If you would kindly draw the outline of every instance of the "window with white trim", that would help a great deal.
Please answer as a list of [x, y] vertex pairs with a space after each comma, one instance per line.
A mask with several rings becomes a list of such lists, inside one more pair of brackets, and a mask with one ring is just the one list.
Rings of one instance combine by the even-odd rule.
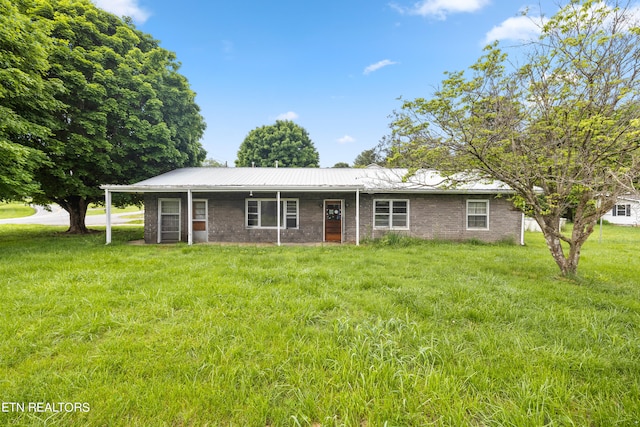
[[489, 228], [489, 200], [467, 200], [467, 229], [480, 229], [485, 230]]
[[[246, 228], [277, 228], [277, 199], [246, 199]], [[298, 208], [298, 199], [280, 199], [281, 209], [280, 208], [281, 219], [280, 224], [281, 228], [292, 229], [298, 228], [299, 209]]]
[[631, 205], [629, 204], [617, 204], [619, 205], [615, 205], [612, 211], [612, 216], [631, 216]]
[[374, 228], [383, 229], [409, 229], [409, 200], [374, 200]]
[[171, 242], [180, 241], [181, 223], [181, 199], [159, 199], [159, 206], [158, 213], [159, 217], [158, 238], [158, 242]]

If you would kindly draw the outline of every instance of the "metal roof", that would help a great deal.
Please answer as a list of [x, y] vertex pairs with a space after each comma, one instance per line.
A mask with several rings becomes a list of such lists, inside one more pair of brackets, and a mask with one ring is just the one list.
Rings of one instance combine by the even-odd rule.
[[352, 191], [377, 192], [464, 193], [506, 193], [511, 192], [508, 186], [500, 182], [470, 181], [465, 184], [454, 187], [448, 186], [449, 181], [433, 170], [420, 170], [410, 176], [407, 169], [374, 167], [364, 168], [232, 168], [195, 167], [178, 169], [129, 185], [102, 185], [102, 189], [118, 192], [136, 192], [205, 191]]

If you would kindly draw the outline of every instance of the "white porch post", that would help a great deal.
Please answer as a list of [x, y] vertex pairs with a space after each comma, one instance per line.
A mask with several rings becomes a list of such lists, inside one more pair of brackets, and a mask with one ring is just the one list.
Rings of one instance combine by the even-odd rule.
[[277, 245], [280, 246], [281, 244], [280, 229], [281, 231], [281, 205], [280, 207], [281, 194], [279, 190], [277, 193]]
[[193, 205], [193, 201], [192, 190], [188, 188], [187, 193], [187, 218], [188, 240], [188, 246], [193, 244], [193, 223], [192, 219], [193, 211], [192, 213]]
[[360, 242], [360, 194], [359, 189], [356, 190], [355, 207], [355, 211], [356, 219], [355, 217], [356, 231], [356, 245], [359, 246]]
[[111, 220], [111, 194], [110, 190], [106, 189], [105, 192], [105, 196], [106, 218], [106, 245], [111, 244], [112, 239]]

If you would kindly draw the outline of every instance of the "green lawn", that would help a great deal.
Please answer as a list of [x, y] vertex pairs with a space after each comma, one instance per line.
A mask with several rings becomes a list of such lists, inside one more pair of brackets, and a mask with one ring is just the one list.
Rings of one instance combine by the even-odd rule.
[[0, 219], [5, 219], [25, 217], [35, 214], [35, 209], [23, 203], [4, 203], [0, 202]]
[[[139, 212], [143, 210], [143, 208], [135, 205], [131, 205], [124, 208], [120, 208], [114, 207], [111, 208], [111, 214], [120, 213]], [[106, 215], [106, 209], [104, 206], [100, 207], [101, 206], [90, 205], [87, 211], [87, 216], [102, 215]]]
[[[114, 245], [104, 246], [104, 234], [74, 237], [57, 234], [65, 228], [0, 225], [0, 400], [4, 403], [0, 425], [19, 426], [299, 426], [636, 426], [640, 417], [640, 264], [638, 260], [640, 229], [605, 227], [601, 244], [596, 233], [584, 247], [579, 282], [561, 279], [540, 234], [527, 234], [527, 247], [434, 242], [306, 247], [183, 245], [132, 246], [125, 241], [142, 238], [141, 227], [114, 228]], [[77, 403], [86, 411], [36, 412], [27, 410], [30, 402]], [[24, 403], [25, 412], [10, 407], [10, 402]]]

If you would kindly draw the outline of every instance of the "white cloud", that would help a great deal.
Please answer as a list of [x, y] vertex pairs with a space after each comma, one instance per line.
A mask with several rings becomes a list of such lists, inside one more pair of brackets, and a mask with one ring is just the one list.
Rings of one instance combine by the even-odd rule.
[[541, 27], [543, 24], [543, 19], [539, 17], [518, 16], [516, 17], [510, 17], [497, 26], [494, 26], [486, 35], [484, 42], [489, 43], [498, 40], [531, 41], [535, 39], [541, 34]]
[[138, 5], [138, 0], [93, 0], [97, 7], [114, 14], [120, 17], [125, 16], [131, 17], [136, 23], [144, 23], [150, 17], [151, 13]]
[[285, 120], [292, 121], [298, 118], [299, 116], [297, 113], [290, 111], [289, 112], [283, 113], [277, 116], [276, 119], [277, 120]]
[[363, 73], [363, 74], [367, 75], [384, 67], [392, 65], [397, 64], [397, 62], [394, 62], [387, 59], [386, 59], [373, 64], [372, 64], [366, 67]]
[[393, 3], [391, 7], [404, 14], [426, 16], [431, 16], [445, 20], [447, 15], [455, 13], [468, 13], [478, 11], [490, 3], [490, 0], [424, 0], [414, 4], [412, 7], [403, 7]]
[[357, 140], [349, 135], [344, 135], [344, 136], [338, 139], [337, 140], [338, 143], [343, 144], [352, 143], [356, 141]]

